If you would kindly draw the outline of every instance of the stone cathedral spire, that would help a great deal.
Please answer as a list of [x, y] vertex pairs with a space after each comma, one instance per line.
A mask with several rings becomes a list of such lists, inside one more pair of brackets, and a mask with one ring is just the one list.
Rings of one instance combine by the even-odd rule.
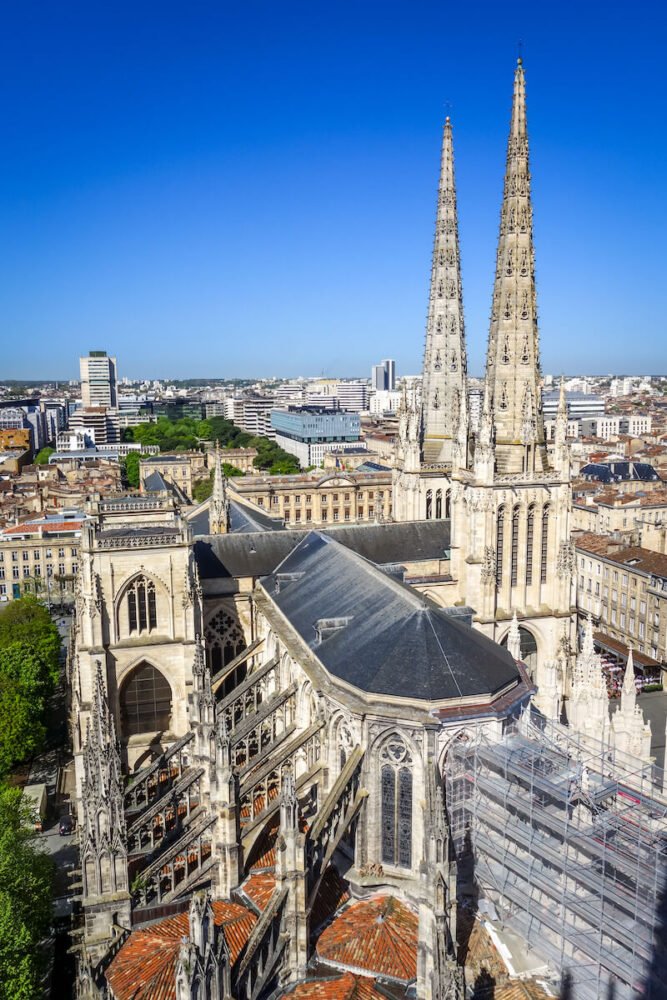
[[492, 398], [495, 447], [496, 470], [501, 473], [539, 473], [547, 468], [540, 388], [540, 371], [532, 228], [532, 215], [524, 71], [521, 58], [515, 72], [513, 101], [507, 155], [488, 348], [486, 376]]
[[209, 509], [209, 526], [211, 534], [220, 534], [227, 533], [229, 529], [229, 502], [226, 489], [226, 482], [222, 469], [218, 441], [216, 445], [213, 487]]
[[461, 421], [462, 404], [467, 414], [466, 383], [467, 367], [465, 345], [456, 196], [454, 173], [452, 127], [448, 116], [444, 124], [435, 237], [434, 241], [423, 375], [423, 461], [451, 464], [456, 447], [465, 452], [456, 441]]

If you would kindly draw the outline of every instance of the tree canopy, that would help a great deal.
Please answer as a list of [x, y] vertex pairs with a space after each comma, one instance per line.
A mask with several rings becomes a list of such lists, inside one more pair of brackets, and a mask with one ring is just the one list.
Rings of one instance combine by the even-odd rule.
[[38, 752], [42, 748], [45, 732], [45, 717], [47, 703], [59, 676], [59, 660], [60, 636], [47, 611], [32, 595], [26, 595], [0, 611], [0, 775], [5, 774], [16, 764]]
[[39, 848], [30, 811], [23, 802], [21, 790], [0, 784], [0, 1000], [32, 1000], [41, 994], [42, 957], [39, 946], [49, 930], [52, 915], [53, 863]]
[[41, 465], [49, 464], [48, 463], [50, 456], [54, 453], [55, 449], [53, 447], [45, 446], [36, 453], [34, 460], [34, 464]]
[[136, 452], [130, 452], [123, 461], [123, 473], [128, 485], [133, 488], [139, 488], [140, 482], [140, 474], [139, 467], [141, 459], [141, 455]]
[[[162, 416], [155, 423], [142, 424], [124, 431], [124, 440], [139, 442], [146, 445], [158, 445], [161, 451], [184, 451], [199, 449], [203, 442], [218, 442], [224, 449], [245, 448], [254, 448], [259, 452], [254, 461], [255, 467], [271, 474], [292, 474], [300, 472], [300, 466], [296, 457], [286, 452], [270, 439], [260, 436], [253, 436], [243, 431], [232, 422], [222, 417], [214, 417], [204, 420], [185, 418], [175, 421]], [[126, 461], [126, 474], [129, 484], [139, 486], [137, 469], [136, 484], [131, 481], [127, 462], [133, 456], [129, 455]], [[203, 485], [200, 492], [206, 491]]]

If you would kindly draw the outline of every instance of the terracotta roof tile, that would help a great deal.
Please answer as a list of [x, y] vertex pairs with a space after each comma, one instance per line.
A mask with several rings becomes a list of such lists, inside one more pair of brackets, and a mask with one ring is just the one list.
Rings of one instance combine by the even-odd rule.
[[382, 975], [404, 982], [416, 978], [417, 964], [418, 919], [416, 914], [396, 898], [388, 896], [377, 896], [372, 899], [351, 904], [341, 911], [330, 926], [324, 930], [317, 943], [317, 953], [322, 961], [357, 972], [367, 972], [373, 975]]
[[372, 980], [347, 973], [341, 976], [298, 983], [281, 996], [288, 996], [294, 1000], [373, 1000], [387, 997], [385, 993], [378, 990]]
[[35, 522], [25, 522], [5, 529], [4, 535], [34, 533], [40, 530], [45, 533], [75, 531], [79, 531], [83, 522], [71, 520], [70, 521], [50, 522], [39, 521]]
[[504, 983], [504, 984], [495, 984], [493, 996], [494, 1000], [550, 1000], [553, 995], [546, 992], [538, 983], [533, 980], [523, 980]]
[[275, 876], [269, 872], [253, 872], [249, 878], [245, 881], [241, 887], [242, 891], [249, 899], [260, 911], [264, 910], [275, 889], [276, 883]]
[[[181, 939], [189, 933], [189, 914], [185, 912], [133, 932], [114, 958], [106, 972], [106, 977], [116, 1000], [175, 1000], [175, 970]], [[232, 962], [236, 961], [252, 930], [257, 918], [249, 909], [235, 903], [216, 901], [213, 905], [216, 926], [222, 926], [229, 949]]]

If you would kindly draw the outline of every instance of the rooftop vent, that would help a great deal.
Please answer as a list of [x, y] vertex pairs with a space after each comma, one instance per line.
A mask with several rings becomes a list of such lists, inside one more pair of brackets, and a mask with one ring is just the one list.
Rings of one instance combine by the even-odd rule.
[[347, 616], [335, 618], [323, 618], [316, 621], [314, 625], [316, 636], [316, 644], [319, 645], [334, 634], [348, 625], [354, 616]]
[[306, 574], [303, 572], [277, 573], [275, 578], [276, 582], [276, 593], [280, 593], [289, 583], [298, 581]]

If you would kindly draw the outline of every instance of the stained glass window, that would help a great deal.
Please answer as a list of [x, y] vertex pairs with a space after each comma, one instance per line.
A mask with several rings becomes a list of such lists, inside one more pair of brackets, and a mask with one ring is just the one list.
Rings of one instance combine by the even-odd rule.
[[411, 864], [412, 811], [412, 776], [408, 768], [401, 768], [399, 772], [398, 807], [398, 866], [410, 868]]
[[384, 765], [381, 772], [381, 795], [382, 817], [382, 861], [391, 864], [395, 864], [395, 835], [396, 781], [394, 768], [389, 765]]

